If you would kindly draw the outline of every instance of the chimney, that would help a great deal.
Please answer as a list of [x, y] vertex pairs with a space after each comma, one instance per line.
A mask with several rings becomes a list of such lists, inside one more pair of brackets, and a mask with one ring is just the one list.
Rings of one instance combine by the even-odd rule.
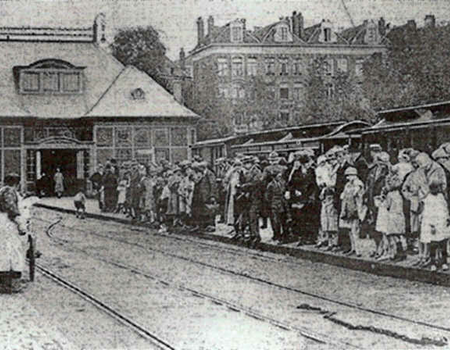
[[107, 48], [109, 44], [106, 37], [106, 17], [104, 13], [99, 13], [96, 17], [94, 21], [93, 31], [94, 37], [94, 42], [98, 44], [100, 47]]
[[435, 28], [436, 24], [436, 21], [435, 16], [430, 14], [431, 15], [426, 15], [425, 18], [424, 23], [425, 21], [425, 27], [430, 28]]
[[385, 21], [383, 17], [381, 17], [378, 22], [378, 29], [381, 36], [384, 36], [386, 33], [386, 25]]
[[414, 31], [417, 27], [415, 20], [408, 20], [406, 26], [410, 28], [410, 29], [414, 29]]
[[184, 102], [182, 91], [182, 81], [179, 79], [175, 79], [172, 84], [173, 96], [176, 101], [181, 104], [185, 103]]
[[292, 24], [292, 31], [294, 35], [299, 36], [298, 29], [298, 21], [297, 12], [293, 10], [291, 22]]
[[204, 23], [202, 17], [200, 17], [197, 19], [197, 23], [198, 39], [198, 45], [201, 45], [204, 39]]
[[213, 16], [209, 16], [208, 21], [208, 35], [211, 36], [213, 31], [214, 25], [214, 20]]
[[297, 32], [298, 30], [298, 35], [301, 39], [303, 37], [304, 27], [304, 19], [301, 12], [300, 11], [297, 15], [298, 21], [298, 27]]
[[180, 66], [183, 71], [185, 70], [185, 55], [184, 48], [181, 48], [179, 54], [179, 56]]
[[243, 37], [244, 37], [246, 30], [246, 19], [241, 19], [241, 21], [243, 25]]

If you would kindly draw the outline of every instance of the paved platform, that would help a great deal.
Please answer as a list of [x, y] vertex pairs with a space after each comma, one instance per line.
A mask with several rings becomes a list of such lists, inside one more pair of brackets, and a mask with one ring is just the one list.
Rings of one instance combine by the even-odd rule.
[[[274, 253], [291, 255], [290, 256], [361, 271], [386, 276], [439, 285], [450, 286], [450, 273], [441, 271], [433, 272], [427, 269], [422, 269], [411, 266], [413, 262], [417, 259], [417, 256], [410, 256], [404, 261], [395, 263], [387, 261], [380, 262], [369, 257], [369, 253], [373, 250], [373, 241], [370, 239], [360, 239], [359, 243], [363, 253], [361, 258], [352, 256], [348, 257], [338, 253], [333, 253], [318, 249], [313, 246], [305, 246], [297, 247], [295, 243], [279, 245], [271, 240], [272, 236], [272, 232], [270, 228], [261, 230], [262, 242], [258, 245], [257, 249]], [[104, 213], [99, 210], [97, 201], [89, 199], [86, 204], [86, 216], [102, 220], [110, 220], [122, 223], [142, 226], [146, 226], [145, 224], [133, 223], [124, 214], [108, 213]], [[180, 232], [177, 234], [189, 235], [204, 239], [221, 242], [233, 245], [239, 245], [239, 243], [231, 240], [232, 232], [232, 227], [218, 224], [215, 232], [201, 233]], [[75, 214], [75, 210], [72, 197], [64, 197], [59, 199], [55, 198], [42, 198], [36, 205], [42, 207], [62, 212]]]

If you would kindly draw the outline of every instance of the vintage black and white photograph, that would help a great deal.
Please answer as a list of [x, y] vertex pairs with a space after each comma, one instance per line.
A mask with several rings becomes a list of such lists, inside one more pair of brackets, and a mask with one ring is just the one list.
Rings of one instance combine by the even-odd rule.
[[0, 350], [450, 350], [450, 275], [448, 254], [450, 242], [450, 0], [0, 0]]

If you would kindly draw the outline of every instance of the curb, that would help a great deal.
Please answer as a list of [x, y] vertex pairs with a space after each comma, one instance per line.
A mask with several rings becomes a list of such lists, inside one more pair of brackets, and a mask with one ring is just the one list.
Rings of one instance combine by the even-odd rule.
[[[292, 256], [293, 257], [345, 268], [377, 275], [409, 280], [410, 281], [419, 282], [443, 286], [450, 286], [450, 274], [442, 272], [433, 272], [418, 268], [401, 266], [392, 264], [374, 261], [370, 261], [359, 258], [341, 256], [322, 252], [284, 246], [273, 245], [266, 243], [260, 243], [256, 249], [261, 251]], [[192, 233], [184, 232], [179, 234], [241, 247], [243, 246], [227, 237], [214, 235], [206, 233]], [[117, 218], [99, 214], [90, 213], [86, 213], [85, 216], [91, 218], [106, 221], [110, 221], [130, 225], [148, 228], [147, 224], [133, 223], [128, 219]], [[36, 203], [35, 206], [42, 208], [70, 214], [76, 214], [75, 210], [62, 208], [49, 205]]]

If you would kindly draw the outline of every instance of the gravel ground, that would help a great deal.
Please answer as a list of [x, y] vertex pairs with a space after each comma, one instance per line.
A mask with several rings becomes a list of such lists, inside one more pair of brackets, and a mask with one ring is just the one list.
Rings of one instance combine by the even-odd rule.
[[[215, 247], [151, 234], [146, 235], [144, 230], [111, 223], [103, 223], [93, 220], [77, 221], [71, 216], [66, 216], [61, 224], [129, 240], [144, 245], [216, 266], [246, 274], [295, 288], [386, 312], [447, 327], [446, 308], [447, 292], [446, 288], [376, 276], [331, 266], [265, 254], [269, 259], [257, 258], [244, 249], [236, 248], [218, 251]], [[335, 318], [356, 325], [373, 326], [403, 334], [416, 339], [423, 337], [436, 339], [449, 335], [442, 331], [436, 331], [339, 306], [302, 295], [225, 274], [188, 261], [166, 256], [157, 252], [146, 252], [140, 247], [126, 247], [119, 243], [85, 234], [76, 230], [67, 230], [60, 226], [54, 230], [54, 235], [67, 241], [66, 248], [79, 247], [120, 260], [168, 280], [230, 301], [261, 313], [300, 327], [306, 326], [319, 332], [373, 349], [411, 349], [419, 347], [389, 337], [376, 335], [363, 331], [350, 331], [327, 320], [317, 311], [296, 309], [302, 304], [336, 313]], [[219, 329], [228, 324], [237, 325], [240, 334], [266, 334], [268, 331], [253, 333], [245, 329], [245, 318], [229, 320], [218, 316], [217, 309], [208, 314], [208, 308], [200, 309], [203, 321], [197, 317], [189, 324], [188, 334], [197, 334], [197, 324], [201, 331], [204, 324], [217, 325]], [[60, 214], [40, 210], [39, 215], [50, 220]], [[166, 314], [172, 320], [180, 317], [171, 313], [176, 308], [167, 307]], [[243, 343], [235, 349], [263, 349]], [[253, 343], [261, 336], [247, 336]], [[54, 242], [49, 242], [48, 250], [55, 249]], [[59, 252], [56, 257], [66, 261], [67, 257], [62, 258]], [[158, 320], [157, 325], [164, 324], [162, 320]], [[178, 300], [176, 305], [185, 305]], [[211, 334], [220, 334], [215, 329]], [[224, 245], [213, 244], [219, 248]], [[52, 261], [53, 267], [58, 262]]]

